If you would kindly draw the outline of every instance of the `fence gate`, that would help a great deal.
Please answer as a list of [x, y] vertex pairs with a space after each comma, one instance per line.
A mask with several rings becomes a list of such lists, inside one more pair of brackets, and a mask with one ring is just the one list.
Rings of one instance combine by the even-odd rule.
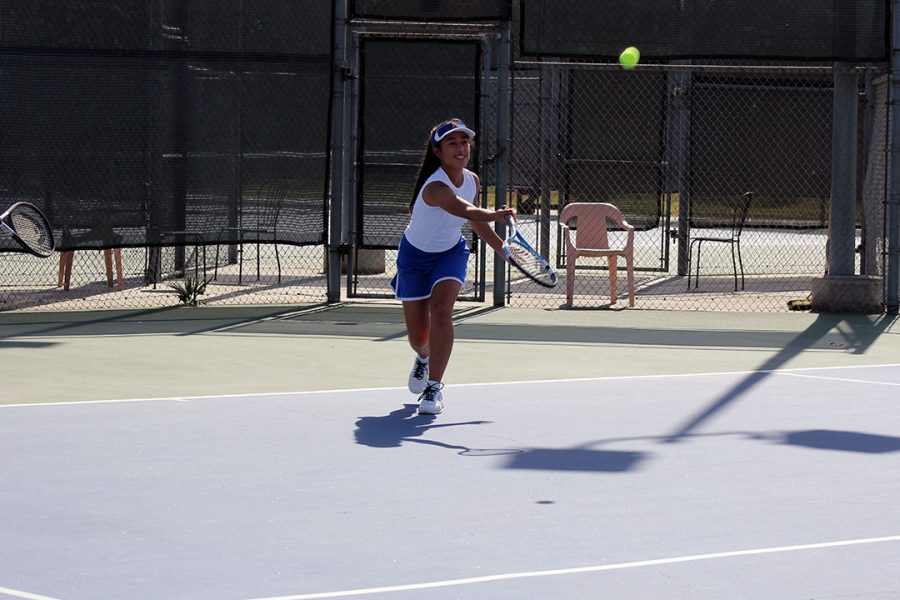
[[[351, 245], [348, 263], [348, 297], [394, 297], [388, 283], [394, 272], [396, 249], [409, 218], [408, 207], [431, 127], [443, 119], [458, 117], [480, 130], [485, 40], [480, 36], [431, 36], [427, 39], [410, 35], [366, 33], [357, 36], [358, 55], [353, 70], [358, 75], [355, 98], [356, 102], [355, 179], [351, 192]], [[469, 262], [469, 273], [460, 298], [481, 301], [484, 296], [484, 277], [483, 244], [466, 228], [464, 232], [474, 256]], [[472, 164], [479, 170], [480, 154], [476, 143]]]

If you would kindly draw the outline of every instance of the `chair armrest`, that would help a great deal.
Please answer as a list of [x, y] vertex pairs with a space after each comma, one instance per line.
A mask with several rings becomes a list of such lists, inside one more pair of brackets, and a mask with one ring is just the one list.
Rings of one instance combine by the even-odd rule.
[[634, 243], [634, 234], [635, 230], [634, 226], [623, 220], [622, 225], [626, 232], [626, 237], [625, 250], [632, 250]]
[[571, 253], [576, 249], [571, 239], [571, 233], [572, 229], [564, 222], [559, 222], [559, 223], [563, 229], [564, 237], [564, 242], [567, 253]]

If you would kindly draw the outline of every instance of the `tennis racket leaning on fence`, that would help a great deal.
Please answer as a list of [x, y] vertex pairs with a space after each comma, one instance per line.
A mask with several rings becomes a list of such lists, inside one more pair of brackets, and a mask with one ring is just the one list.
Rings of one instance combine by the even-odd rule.
[[546, 259], [539, 254], [525, 239], [518, 230], [515, 220], [507, 215], [506, 220], [509, 231], [508, 235], [504, 242], [504, 249], [509, 262], [530, 279], [541, 286], [552, 288], [556, 286], [558, 282], [557, 274]]
[[42, 212], [35, 206], [26, 202], [19, 202], [14, 204], [0, 216], [0, 223], [3, 229], [9, 232], [17, 242], [34, 255], [45, 258], [50, 256], [55, 251], [55, 240], [50, 224]]

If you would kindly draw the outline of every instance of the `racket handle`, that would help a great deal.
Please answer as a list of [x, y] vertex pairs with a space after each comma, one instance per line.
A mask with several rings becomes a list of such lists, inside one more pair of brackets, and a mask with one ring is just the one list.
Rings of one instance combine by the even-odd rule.
[[[511, 253], [509, 244], [507, 240], [504, 240], [501, 248], [504, 259], [508, 261]], [[510, 228], [514, 228], [514, 223], [509, 215], [505, 215], [504, 219], [506, 223]], [[506, 209], [507, 205], [504, 204], [499, 207], [500, 210]]]

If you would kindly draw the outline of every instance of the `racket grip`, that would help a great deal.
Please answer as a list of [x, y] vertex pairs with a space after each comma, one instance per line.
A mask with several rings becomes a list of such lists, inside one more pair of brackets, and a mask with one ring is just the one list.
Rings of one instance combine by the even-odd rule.
[[[508, 241], [504, 240], [501, 247], [503, 257], [508, 261], [511, 254], [510, 247]], [[504, 220], [508, 226], [513, 227], [513, 222], [509, 216], [505, 216]], [[499, 207], [500, 210], [508, 208], [505, 204]]]

